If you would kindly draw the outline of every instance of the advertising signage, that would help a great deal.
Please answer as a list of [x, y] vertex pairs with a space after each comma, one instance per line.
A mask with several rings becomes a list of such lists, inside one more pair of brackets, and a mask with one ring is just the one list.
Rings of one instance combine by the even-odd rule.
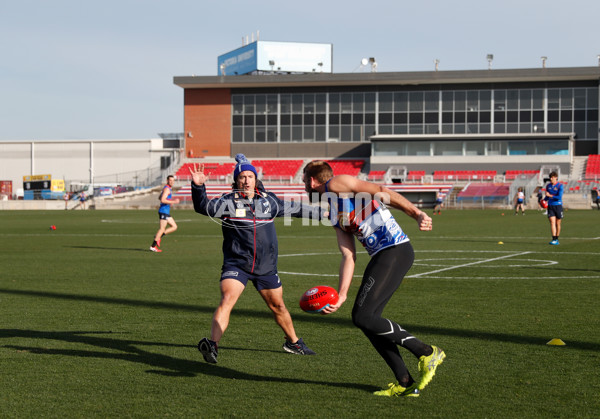
[[284, 42], [256, 41], [218, 57], [217, 73], [224, 76], [248, 74], [256, 71], [286, 73], [284, 72], [302, 73], [323, 72], [332, 73], [332, 44], [324, 44]]

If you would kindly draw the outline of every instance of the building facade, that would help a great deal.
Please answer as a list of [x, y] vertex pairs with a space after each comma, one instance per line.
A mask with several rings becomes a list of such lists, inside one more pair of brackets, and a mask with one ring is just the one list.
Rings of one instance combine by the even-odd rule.
[[521, 165], [525, 162], [537, 165], [544, 163], [568, 164], [572, 157], [599, 153], [599, 135], [598, 119], [600, 67], [579, 67], [575, 68], [376, 73], [320, 74], [279, 74], [228, 76], [174, 77], [174, 83], [184, 89], [184, 126], [187, 154], [195, 156], [232, 156], [239, 152], [256, 157], [369, 157], [373, 165], [398, 164], [476, 164], [496, 162], [500, 165]]

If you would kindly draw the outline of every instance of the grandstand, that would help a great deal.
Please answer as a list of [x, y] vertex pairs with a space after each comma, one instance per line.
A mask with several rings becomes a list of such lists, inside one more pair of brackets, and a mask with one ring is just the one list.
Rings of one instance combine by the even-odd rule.
[[588, 155], [587, 163], [585, 172], [585, 176], [584, 176], [586, 180], [600, 180], [600, 155]]

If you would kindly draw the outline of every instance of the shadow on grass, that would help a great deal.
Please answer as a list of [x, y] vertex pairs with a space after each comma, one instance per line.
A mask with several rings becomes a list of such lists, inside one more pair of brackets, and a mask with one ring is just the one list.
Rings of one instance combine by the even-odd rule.
[[[371, 392], [378, 389], [377, 387], [355, 383], [345, 382], [328, 382], [300, 379], [288, 377], [261, 375], [243, 372], [219, 365], [181, 359], [143, 349], [149, 347], [185, 347], [196, 348], [189, 345], [184, 345], [112, 338], [98, 335], [108, 335], [114, 333], [109, 331], [59, 331], [51, 332], [31, 330], [9, 329], [0, 329], [0, 339], [21, 338], [58, 341], [88, 345], [102, 350], [53, 349], [49, 348], [12, 345], [3, 345], [4, 348], [35, 354], [52, 355], [87, 358], [113, 359], [148, 365], [153, 368], [145, 371], [149, 373], [173, 377], [194, 377], [201, 374], [223, 378], [258, 382], [262, 381], [301, 384], [315, 384], [333, 387], [350, 388]], [[293, 356], [282, 352], [281, 356]]]
[[[159, 302], [119, 298], [82, 295], [43, 291], [0, 289], [0, 293], [42, 297], [58, 299], [71, 300], [123, 305], [156, 309], [162, 309], [208, 313], [214, 313], [215, 307], [199, 306], [195, 305]], [[439, 327], [416, 324], [408, 324], [402, 323], [402, 327], [417, 337], [422, 334], [445, 336], [466, 339], [477, 339], [481, 340], [532, 345], [544, 344], [550, 339], [546, 337], [527, 336], [515, 334], [491, 332], [444, 327]], [[296, 314], [292, 317], [307, 322], [332, 325], [351, 328], [355, 328], [350, 318], [338, 316], [324, 316], [312, 314]], [[567, 349], [600, 351], [600, 343], [596, 342], [574, 341], [568, 341]], [[235, 309], [234, 314], [246, 317], [272, 318], [272, 313], [266, 308], [262, 311], [243, 309]]]

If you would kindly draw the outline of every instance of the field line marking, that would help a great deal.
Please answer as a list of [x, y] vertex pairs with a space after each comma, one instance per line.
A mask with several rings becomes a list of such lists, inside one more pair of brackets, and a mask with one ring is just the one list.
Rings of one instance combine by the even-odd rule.
[[414, 278], [422, 276], [441, 272], [464, 267], [485, 263], [494, 261], [513, 257], [520, 256], [532, 253], [531, 251], [524, 252], [515, 254], [507, 255], [489, 259], [469, 263], [460, 265], [453, 266], [432, 271], [418, 274], [410, 275], [406, 276], [406, 278]]

